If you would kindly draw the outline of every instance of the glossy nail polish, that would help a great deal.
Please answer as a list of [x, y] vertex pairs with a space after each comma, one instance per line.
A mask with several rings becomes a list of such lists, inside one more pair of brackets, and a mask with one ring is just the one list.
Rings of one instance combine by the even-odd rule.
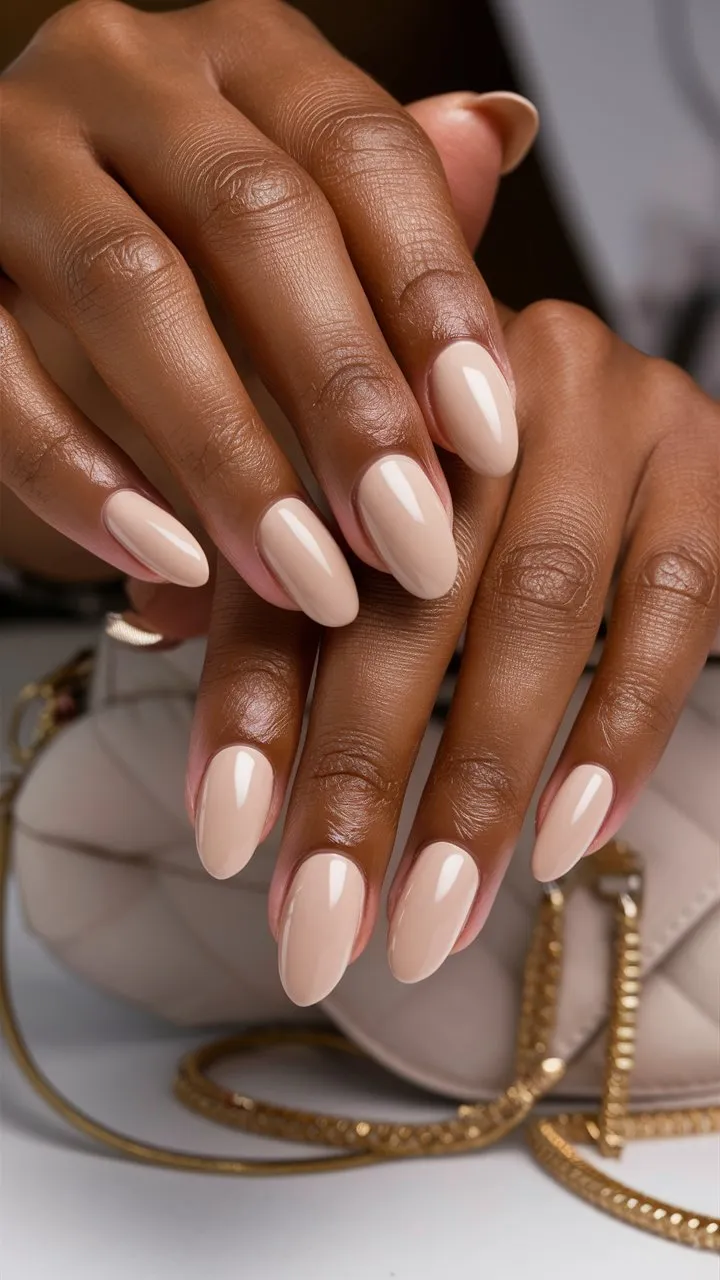
[[261, 554], [296, 604], [310, 617], [324, 626], [335, 627], [347, 625], [356, 617], [359, 605], [357, 590], [349, 566], [336, 542], [324, 524], [304, 502], [297, 498], [285, 498], [274, 504], [264, 515], [259, 525], [258, 538]]
[[465, 850], [449, 842], [436, 842], [427, 846], [418, 857], [409, 874], [391, 921], [388, 952], [389, 964], [394, 975], [400, 982], [413, 983], [426, 978], [436, 971], [450, 954], [465, 925], [479, 888], [479, 873], [476, 863]]
[[420, 465], [406, 455], [386, 455], [374, 462], [363, 475], [358, 488], [357, 504], [364, 527], [380, 557], [398, 582], [414, 595], [428, 599], [441, 597], [451, 589], [457, 575], [458, 559], [450, 520], [432, 484]]
[[490, 353], [478, 343], [471, 341], [458, 341], [445, 348], [437, 357], [430, 373], [430, 395], [441, 429], [462, 459], [474, 470], [487, 476], [498, 477], [508, 474], [516, 463], [518, 449], [518, 432], [514, 406], [508, 385]]
[[365, 898], [365, 882], [357, 865], [342, 855], [331, 852], [315, 853], [301, 864], [290, 887], [281, 919], [279, 942], [279, 968], [282, 984], [290, 999], [299, 1006], [311, 1006], [329, 995], [343, 976], [351, 957], [362, 918]]
[[510, 91], [497, 91], [474, 96], [474, 101], [467, 103], [474, 108], [494, 117], [500, 130], [503, 142], [503, 149], [501, 173], [505, 175], [517, 168], [530, 150], [538, 134], [540, 121], [537, 108], [526, 98]]
[[221, 749], [209, 763], [201, 789], [196, 818], [196, 840], [200, 858], [207, 871], [216, 879], [225, 879], [235, 875], [247, 865], [261, 840], [271, 804], [273, 791], [273, 770], [267, 758], [255, 748], [234, 745]]
[[557, 879], [567, 873], [589, 849], [607, 817], [613, 801], [614, 787], [613, 779], [606, 769], [592, 764], [584, 764], [577, 767], [568, 775], [550, 804], [537, 837], [532, 860], [533, 873], [540, 882], [547, 882]]
[[120, 490], [111, 495], [105, 503], [103, 510], [103, 521], [110, 534], [140, 562], [169, 582], [188, 587], [199, 587], [209, 579], [209, 567], [205, 554], [198, 542], [176, 518], [141, 494], [132, 490]]

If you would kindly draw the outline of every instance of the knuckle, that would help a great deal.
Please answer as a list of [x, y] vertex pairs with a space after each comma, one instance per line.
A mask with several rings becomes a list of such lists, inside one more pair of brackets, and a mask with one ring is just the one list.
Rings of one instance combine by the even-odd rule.
[[293, 693], [296, 678], [291, 660], [279, 652], [266, 651], [243, 655], [239, 661], [237, 645], [232, 641], [235, 633], [232, 629], [226, 641], [214, 644], [209, 652], [202, 678], [202, 695], [220, 708], [221, 719], [224, 726], [238, 728], [259, 742], [268, 742], [283, 736], [289, 731], [296, 708]]
[[551, 368], [554, 386], [560, 381], [560, 393], [571, 393], [586, 382], [594, 369], [605, 362], [613, 348], [615, 340], [611, 332], [597, 316], [582, 306], [554, 299], [544, 299], [530, 305], [512, 322], [511, 333], [546, 373]]
[[703, 613], [715, 603], [720, 585], [720, 568], [717, 550], [713, 553], [708, 550], [696, 547], [691, 550], [684, 548], [654, 551], [647, 555], [640, 566], [637, 578], [637, 585], [640, 591], [649, 594], [660, 610], [683, 608]]
[[375, 445], [379, 447], [397, 442], [399, 425], [406, 416], [404, 404], [395, 378], [369, 355], [365, 356], [356, 351], [339, 352], [333, 352], [335, 367], [324, 375], [321, 381], [312, 388], [308, 404], [312, 413], [333, 422], [340, 420], [363, 433], [370, 431]]
[[200, 231], [207, 236], [221, 234], [229, 228], [236, 234], [238, 221], [263, 228], [265, 233], [274, 226], [286, 232], [288, 222], [308, 214], [312, 206], [318, 203], [312, 182], [299, 165], [281, 153], [273, 154], [221, 149], [208, 158], [195, 161], [195, 180], [197, 184], [200, 204]]
[[38, 33], [40, 41], [57, 46], [76, 46], [80, 41], [85, 48], [90, 44], [96, 49], [113, 48], [134, 28], [134, 10], [119, 0], [75, 0], [47, 19]]
[[330, 740], [322, 738], [313, 743], [312, 753], [303, 771], [303, 784], [330, 795], [342, 792], [346, 801], [350, 797], [364, 807], [378, 806], [386, 810], [395, 806], [400, 796], [400, 784], [393, 775], [380, 744], [368, 735], [355, 735], [346, 741], [339, 740], [335, 732]]
[[505, 550], [495, 567], [491, 581], [491, 590], [495, 605], [504, 613], [512, 617], [513, 626], [532, 625], [534, 621], [545, 627], [555, 619], [562, 627], [568, 619], [579, 620], [593, 612], [590, 607], [594, 601], [599, 571], [596, 555], [576, 538], [575, 542], [538, 541], [522, 542]]
[[178, 253], [162, 235], [149, 229], [119, 226], [110, 230], [76, 235], [66, 253], [66, 287], [71, 308], [78, 313], [99, 313], [116, 312], [131, 303], [135, 304], [150, 300], [164, 304], [177, 293], [181, 270], [181, 260]]
[[645, 733], [664, 736], [673, 728], [679, 710], [671, 697], [650, 673], [626, 671], [607, 678], [597, 713], [598, 728], [607, 746], [612, 750], [618, 749], [618, 744], [624, 741], [631, 741]]
[[510, 820], [524, 811], [523, 788], [519, 779], [513, 775], [506, 761], [491, 752], [450, 748], [443, 756], [441, 785], [445, 801], [451, 805], [453, 823], [461, 839], [471, 840], [480, 832], [499, 826], [507, 826]]
[[359, 101], [334, 107], [324, 113], [315, 126], [313, 147], [320, 159], [326, 178], [348, 179], [379, 172], [396, 172], [400, 157], [405, 168], [419, 164], [438, 168], [439, 164], [436, 153], [427, 135], [409, 113], [391, 103], [380, 105]]

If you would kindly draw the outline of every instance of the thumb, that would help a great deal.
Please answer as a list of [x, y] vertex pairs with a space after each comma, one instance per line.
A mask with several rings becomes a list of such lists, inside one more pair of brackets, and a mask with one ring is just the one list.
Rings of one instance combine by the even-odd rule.
[[516, 168], [528, 153], [536, 138], [539, 125], [538, 111], [529, 100], [511, 92], [493, 92], [480, 95], [467, 92], [457, 92], [424, 99], [410, 104], [407, 109], [430, 137], [443, 163], [458, 217], [469, 246], [474, 249], [482, 236], [493, 206], [500, 177]]

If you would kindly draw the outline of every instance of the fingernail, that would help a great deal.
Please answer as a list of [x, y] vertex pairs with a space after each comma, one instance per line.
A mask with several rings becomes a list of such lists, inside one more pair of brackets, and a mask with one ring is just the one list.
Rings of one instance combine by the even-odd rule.
[[131, 647], [142, 648], [156, 648], [167, 645], [166, 638], [160, 633], [148, 627], [144, 620], [129, 609], [124, 612], [108, 612], [105, 618], [105, 635], [114, 641]]
[[391, 922], [388, 953], [391, 970], [398, 980], [405, 983], [414, 983], [426, 978], [436, 971], [450, 954], [466, 922], [478, 890], [479, 876], [477, 865], [467, 852], [451, 843], [441, 841], [428, 845], [418, 857], [405, 884]]
[[505, 175], [517, 168], [533, 146], [539, 130], [540, 121], [538, 109], [527, 98], [509, 91], [496, 91], [474, 96], [467, 104], [491, 115], [496, 121], [501, 133], [503, 148], [501, 173]]
[[359, 604], [357, 591], [351, 571], [338, 545], [323, 523], [301, 499], [289, 498], [275, 503], [264, 515], [259, 525], [258, 536], [261, 553], [296, 604], [312, 619], [324, 626], [337, 627], [349, 624], [357, 615]]
[[251, 859], [261, 839], [270, 808], [273, 791], [273, 770], [267, 758], [255, 748], [243, 746], [230, 746], [219, 751], [210, 761], [201, 789], [196, 818], [196, 838], [199, 855], [206, 870], [216, 879], [227, 879], [242, 870]]
[[279, 943], [279, 968], [282, 984], [290, 999], [299, 1006], [309, 1006], [325, 998], [342, 978], [350, 959], [362, 918], [365, 896], [364, 878], [355, 863], [344, 856], [329, 852], [315, 854], [302, 863], [292, 883], [282, 915]]
[[430, 392], [441, 427], [460, 457], [475, 471], [493, 477], [504, 476], [511, 471], [516, 462], [518, 450], [518, 432], [515, 412], [508, 384], [490, 353], [478, 343], [471, 341], [458, 341], [447, 347], [436, 358], [430, 374]]
[[202, 586], [209, 578], [209, 567], [205, 554], [193, 535], [173, 516], [139, 493], [131, 490], [121, 490], [113, 494], [104, 504], [103, 519], [109, 532], [127, 550], [148, 568], [162, 576], [166, 581], [189, 587]]
[[414, 595], [428, 599], [441, 597], [449, 591], [457, 577], [458, 559], [450, 520], [432, 484], [419, 464], [405, 455], [387, 455], [372, 464], [361, 479], [358, 491], [358, 508], [367, 533], [381, 558], [397, 580]]
[[549, 806], [536, 840], [532, 861], [533, 873], [540, 882], [549, 882], [567, 873], [589, 849], [603, 824], [612, 804], [614, 795], [614, 782], [608, 771], [598, 765], [586, 764], [575, 768], [565, 780]]

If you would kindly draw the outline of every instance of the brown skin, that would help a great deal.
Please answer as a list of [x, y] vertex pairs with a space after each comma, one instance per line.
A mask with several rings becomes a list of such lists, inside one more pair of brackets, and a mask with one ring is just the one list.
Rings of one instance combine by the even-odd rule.
[[[0, 258], [6, 277], [75, 335], [101, 378], [148, 438], [219, 550], [259, 594], [276, 605], [293, 606], [258, 554], [255, 531], [263, 514], [277, 499], [303, 493], [303, 484], [261, 419], [213, 325], [193, 270], [209, 281], [266, 385], [291, 421], [349, 547], [366, 563], [382, 567], [359, 521], [354, 500], [358, 481], [371, 462], [387, 451], [411, 455], [425, 469], [449, 510], [449, 492], [432, 442], [442, 440], [427, 394], [427, 374], [437, 353], [453, 339], [475, 339], [489, 348], [511, 378], [495, 308], [465, 242], [436, 152], [409, 113], [331, 47], [305, 17], [275, 0], [218, 0], [176, 13], [145, 15], [113, 0], [80, 0], [52, 18], [2, 78], [3, 212]], [[95, 554], [131, 572], [131, 558], [116, 547], [100, 518], [105, 499], [116, 489], [131, 488], [159, 497], [121, 449], [113, 447], [41, 369], [23, 332], [8, 309], [0, 312], [0, 337], [11, 368], [8, 423], [4, 438], [4, 482], [32, 509]]]
[[[480, 478], [445, 454], [461, 566], [454, 592], [438, 602], [413, 601], [391, 580], [367, 569], [360, 577], [362, 609], [353, 627], [323, 635], [308, 730], [296, 776], [270, 899], [271, 926], [276, 933], [285, 895], [299, 863], [314, 851], [336, 849], [356, 859], [369, 888], [355, 955], [361, 952], [372, 932], [408, 777], [443, 676], [462, 628], [468, 625], [461, 672], [442, 742], [390, 898], [391, 909], [417, 852], [436, 839], [460, 844], [474, 856], [481, 872], [478, 897], [456, 949], [475, 937], [491, 907], [556, 731], [593, 646], [613, 578], [618, 578], [608, 637], [591, 689], [538, 807], [538, 819], [573, 766], [590, 762], [606, 767], [616, 782], [614, 802], [593, 848], [615, 832], [662, 753], [720, 622], [720, 409], [674, 366], [642, 356], [581, 307], [547, 301], [516, 314], [500, 309], [517, 382], [522, 454], [516, 475], [501, 482]], [[223, 746], [242, 741], [266, 750], [277, 773], [270, 827], [276, 818], [295, 755], [317, 634], [305, 627], [288, 632], [222, 564], [190, 756], [187, 799], [192, 813], [207, 760]], [[481, 171], [492, 188], [492, 171], [480, 132], [466, 135], [461, 153], [440, 101], [413, 106], [443, 157], [456, 204], [464, 209], [467, 238], [479, 235], [488, 209], [482, 192], [472, 192]], [[154, 602], [172, 628], [173, 588], [161, 588]]]
[[[277, 774], [272, 822], [279, 809], [297, 748], [302, 712], [318, 642], [322, 645], [308, 733], [294, 789], [270, 906], [273, 929], [297, 862], [318, 849], [340, 849], [355, 859], [367, 878], [369, 896], [356, 952], [362, 950], [372, 929], [407, 778], [449, 657], [466, 622], [468, 631], [459, 686], [435, 767], [424, 794], [392, 899], [418, 850], [436, 838], [460, 843], [476, 857], [482, 874], [479, 898], [458, 946], [467, 945], [488, 912], [554, 733], [592, 646], [613, 573], [619, 576], [609, 640], [586, 702], [539, 809], [575, 764], [593, 761], [610, 769], [618, 788], [600, 840], [616, 828], [659, 757], [719, 622], [719, 409], [675, 368], [641, 357], [582, 309], [547, 302], [516, 316], [503, 312], [505, 338], [517, 379], [522, 458], [516, 476], [504, 482], [481, 479], [444, 454], [443, 461], [454, 505], [461, 569], [454, 591], [440, 602], [414, 601], [384, 574], [361, 569], [362, 612], [353, 627], [322, 636], [302, 615], [279, 615], [220, 557], [205, 670], [199, 696], [188, 779], [188, 804], [192, 813], [207, 762], [222, 745], [252, 743], [267, 753]], [[466, 239], [472, 244], [482, 230], [496, 187], [500, 147], [480, 117], [458, 146], [458, 117], [439, 101], [412, 108], [441, 155]], [[193, 592], [145, 583], [134, 588], [135, 605], [149, 626], [175, 636], [199, 633], [206, 626], [213, 588]]]
[[[574, 765], [591, 762], [605, 766], [616, 781], [615, 799], [594, 848], [615, 832], [659, 759], [720, 622], [720, 410], [675, 367], [641, 356], [581, 308], [545, 301], [506, 321], [506, 338], [518, 379], [522, 453], [515, 481], [483, 481], [448, 457], [446, 469], [453, 499], [461, 572], [454, 592], [438, 602], [413, 601], [387, 578], [367, 570], [361, 577], [362, 609], [354, 626], [323, 637], [308, 730], [293, 788], [269, 909], [275, 931], [285, 893], [299, 862], [314, 851], [336, 849], [354, 858], [367, 877], [368, 901], [356, 955], [370, 938], [410, 770], [446, 667], [464, 623], [468, 628], [458, 686], [440, 747], [391, 896], [391, 905], [415, 855], [431, 841], [447, 839], [469, 850], [481, 868], [481, 891], [458, 947], [473, 939], [491, 907], [557, 728], [594, 643], [613, 575], [619, 574], [608, 639], [588, 696], [539, 806], [539, 816]], [[205, 764], [215, 750], [237, 741], [265, 749], [277, 771], [274, 819], [295, 754], [315, 638], [306, 631], [279, 629], [270, 609], [253, 603], [245, 586], [223, 568], [197, 712], [188, 782], [191, 809]], [[243, 666], [234, 656], [243, 645]]]

